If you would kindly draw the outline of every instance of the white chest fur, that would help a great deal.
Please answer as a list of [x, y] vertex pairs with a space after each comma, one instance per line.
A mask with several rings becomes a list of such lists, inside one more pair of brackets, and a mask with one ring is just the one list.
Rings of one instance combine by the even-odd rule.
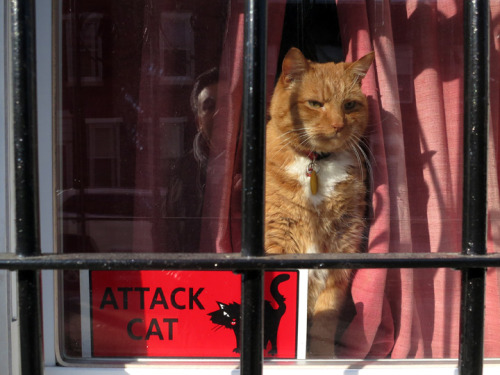
[[301, 184], [305, 196], [315, 206], [319, 205], [325, 199], [332, 197], [335, 191], [335, 187], [338, 183], [346, 180], [349, 175], [347, 171], [349, 167], [355, 165], [355, 158], [348, 152], [335, 153], [326, 158], [316, 161], [317, 166], [318, 186], [318, 192], [314, 195], [311, 193], [310, 180], [306, 173], [307, 168], [311, 161], [307, 156], [296, 156], [294, 162], [289, 165], [287, 169], [288, 173]]

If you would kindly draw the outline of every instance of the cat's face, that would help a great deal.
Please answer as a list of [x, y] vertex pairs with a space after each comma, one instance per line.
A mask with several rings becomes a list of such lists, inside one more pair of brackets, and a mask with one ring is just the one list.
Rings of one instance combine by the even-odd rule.
[[283, 71], [277, 86], [271, 109], [271, 116], [283, 117], [277, 122], [286, 138], [302, 151], [314, 151], [324, 153], [337, 152], [353, 146], [362, 137], [367, 125], [368, 117], [367, 99], [361, 90], [361, 79], [366, 73], [373, 60], [373, 54], [369, 54], [354, 63], [315, 63], [307, 60], [298, 49], [291, 49], [287, 54], [283, 62]]
[[220, 309], [207, 314], [211, 316], [211, 321], [215, 324], [222, 326], [226, 328], [234, 329], [239, 327], [240, 315], [240, 305], [236, 303], [226, 304], [218, 302], [219, 308]]

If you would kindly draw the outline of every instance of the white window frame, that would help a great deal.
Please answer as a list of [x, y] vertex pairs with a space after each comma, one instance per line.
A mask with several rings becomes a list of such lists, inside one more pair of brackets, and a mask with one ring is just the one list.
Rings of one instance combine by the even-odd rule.
[[[38, 0], [36, 4], [37, 44], [37, 60], [39, 168], [41, 228], [41, 244], [42, 252], [47, 253], [54, 252], [54, 229], [53, 218], [54, 187], [52, 175], [54, 163], [53, 144], [53, 118], [54, 98], [52, 94], [53, 75], [52, 46], [52, 25], [53, 9], [51, 0]], [[238, 374], [239, 363], [235, 361], [168, 361], [160, 363], [151, 361], [144, 361], [118, 367], [58, 366], [56, 357], [55, 288], [54, 271], [42, 271], [42, 292], [44, 363], [46, 375], [157, 375], [164, 374], [167, 370], [177, 374]], [[457, 360], [406, 360], [328, 361], [318, 360], [314, 361], [273, 361], [265, 364], [264, 369], [265, 374], [304, 374], [312, 371], [316, 375], [328, 374], [361, 375], [385, 375], [398, 374], [419, 375], [424, 371], [429, 375], [458, 375]], [[0, 359], [2, 375], [19, 375], [19, 341], [16, 317], [16, 273], [0, 269], [0, 300], [7, 303], [0, 303]], [[7, 182], [0, 185], [0, 236], [0, 252], [13, 252], [12, 246], [9, 246], [9, 229], [13, 228], [8, 211], [12, 204], [12, 194]], [[0, 112], [6, 113], [8, 94], [5, 90], [5, 85], [8, 78], [6, 64], [0, 64]], [[0, 143], [0, 155], [7, 156], [6, 143], [7, 136], [6, 125], [9, 115], [4, 115], [0, 120], [0, 137], [5, 141]], [[485, 375], [499, 374], [500, 360], [486, 359], [483, 371]], [[0, 29], [0, 59], [6, 62], [5, 49], [5, 24]], [[9, 170], [8, 162], [0, 163], [0, 181], [6, 181]], [[0, 8], [0, 21], [5, 23], [5, 12], [8, 3], [2, 0]]]

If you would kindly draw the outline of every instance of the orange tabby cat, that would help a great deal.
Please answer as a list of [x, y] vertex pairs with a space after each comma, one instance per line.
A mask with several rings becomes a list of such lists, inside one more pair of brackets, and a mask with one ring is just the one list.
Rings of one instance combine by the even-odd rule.
[[[361, 80], [366, 74], [375, 56], [372, 52], [353, 63], [317, 63], [307, 60], [298, 49], [292, 48], [284, 58], [281, 76], [275, 88], [270, 107], [270, 119], [267, 125], [266, 158], [266, 231], [265, 246], [267, 254], [314, 253], [353, 253], [359, 250], [365, 225], [364, 217], [366, 188], [364, 181], [365, 168], [361, 157], [365, 155], [359, 144], [367, 125], [368, 117], [367, 99], [361, 90]], [[318, 270], [309, 272], [308, 315], [308, 357], [334, 357], [334, 341], [339, 312], [343, 304], [350, 278], [350, 270]]]

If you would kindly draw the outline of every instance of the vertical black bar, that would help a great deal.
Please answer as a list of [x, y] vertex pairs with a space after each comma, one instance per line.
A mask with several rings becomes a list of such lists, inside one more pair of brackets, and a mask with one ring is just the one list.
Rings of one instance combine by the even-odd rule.
[[[36, 79], [35, 4], [35, 0], [10, 0], [10, 24], [11, 28], [10, 61], [12, 92], [12, 125], [13, 147], [12, 160], [15, 188], [15, 234], [16, 254], [23, 256], [40, 255], [38, 210], [37, 132]], [[18, 271], [18, 285], [21, 370], [21, 375], [43, 375], [41, 324], [40, 271]]]
[[[463, 199], [463, 225], [462, 254], [472, 255], [486, 254], [487, 203], [487, 164], [489, 93], [489, 2], [485, 0], [464, 1], [464, 78], [465, 82], [464, 113], [464, 176]], [[459, 366], [461, 375], [482, 374], [483, 358], [485, 283], [485, 269], [464, 269], [462, 273], [461, 325]]]
[[[266, 102], [266, 69], [267, 29], [267, 2], [263, 0], [247, 0], [245, 10], [244, 82], [243, 107], [243, 194], [242, 255], [247, 256], [258, 256], [264, 253], [263, 241], [264, 229], [263, 225], [264, 177], [264, 146]], [[263, 271], [247, 271], [242, 274], [242, 313], [241, 336], [241, 375], [262, 375], [263, 354]]]

